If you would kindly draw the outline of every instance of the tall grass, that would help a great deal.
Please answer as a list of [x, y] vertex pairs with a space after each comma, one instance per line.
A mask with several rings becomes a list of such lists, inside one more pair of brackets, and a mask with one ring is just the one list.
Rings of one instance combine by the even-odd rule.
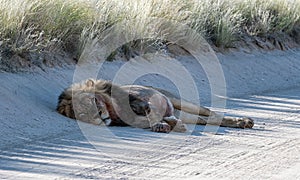
[[2, 42], [6, 42], [12, 50], [18, 52], [43, 50], [51, 48], [51, 45], [57, 45], [63, 42], [65, 46], [71, 36], [72, 37], [81, 34], [82, 28], [89, 25], [93, 21], [93, 17], [95, 14], [89, 6], [82, 2], [78, 1], [48, 0], [0, 0], [0, 37]]
[[[101, 33], [106, 29], [123, 20], [132, 20], [127, 26], [127, 30], [146, 35], [149, 30], [146, 22], [149, 17], [161, 18], [178, 22], [189, 26], [199, 32], [208, 40], [218, 46], [229, 47], [243, 35], [252, 36], [266, 36], [271, 34], [284, 33], [289, 33], [300, 26], [300, 0], [109, 0], [105, 1], [101, 0], [0, 0], [0, 46], [4, 46], [11, 49], [13, 52], [20, 53], [28, 51], [51, 51], [57, 48], [63, 49], [67, 51], [79, 51], [88, 39], [92, 39], [97, 36], [101, 38]], [[156, 36], [150, 37], [160, 39], [165, 35], [157, 29]]]

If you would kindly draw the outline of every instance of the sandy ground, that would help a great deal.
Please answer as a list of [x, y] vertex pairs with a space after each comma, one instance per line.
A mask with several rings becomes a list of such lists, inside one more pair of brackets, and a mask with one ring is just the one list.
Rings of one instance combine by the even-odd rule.
[[[226, 102], [226, 107], [212, 107], [217, 111], [236, 116], [248, 116], [255, 119], [255, 125], [253, 129], [239, 129], [190, 125], [187, 133], [176, 133], [164, 134], [154, 133], [147, 130], [128, 127], [113, 127], [95, 126], [77, 122], [64, 117], [56, 113], [55, 108], [58, 96], [63, 89], [72, 83], [76, 71], [73, 67], [67, 68], [16, 74], [0, 73], [0, 108], [2, 124], [0, 128], [0, 179], [7, 179], [222, 179], [299, 179], [300, 157], [300, 77], [300, 51], [289, 51], [287, 52], [257, 53], [252, 54], [240, 53], [235, 53], [227, 55], [218, 55], [223, 69], [226, 82], [226, 95], [212, 94], [210, 82], [201, 66], [189, 57], [179, 58], [180, 62], [187, 68], [199, 89], [200, 101], [202, 105], [211, 106], [213, 96]], [[155, 86], [170, 89], [174, 85], [155, 73], [138, 79], [135, 83]], [[112, 63], [106, 63], [102, 68], [97, 76], [107, 79], [111, 79], [125, 63], [117, 61]]]

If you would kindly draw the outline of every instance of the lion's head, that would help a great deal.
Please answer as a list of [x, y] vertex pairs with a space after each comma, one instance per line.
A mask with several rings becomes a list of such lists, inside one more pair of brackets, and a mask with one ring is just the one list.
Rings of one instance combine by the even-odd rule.
[[75, 116], [77, 120], [80, 120], [85, 122], [94, 124], [98, 125], [102, 123], [103, 121], [106, 123], [111, 120], [103, 98], [100, 96], [93, 93], [87, 92], [78, 92], [74, 94], [73, 93], [72, 99], [72, 104]]

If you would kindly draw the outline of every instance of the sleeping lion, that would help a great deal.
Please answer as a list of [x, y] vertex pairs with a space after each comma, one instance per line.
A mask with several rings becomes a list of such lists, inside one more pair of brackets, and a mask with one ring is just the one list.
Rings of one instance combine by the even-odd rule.
[[[62, 115], [85, 122], [99, 125], [103, 123], [109, 126], [130, 126], [140, 128], [149, 128], [153, 131], [167, 133], [171, 131], [180, 132], [184, 132], [187, 130], [186, 123], [190, 123], [203, 125], [207, 124], [238, 128], [252, 128], [254, 124], [253, 120], [249, 118], [224, 117], [204, 107], [198, 106], [182, 100], [176, 96], [169, 92], [161, 89], [136, 85], [131, 85], [119, 86], [105, 80], [99, 80], [89, 79], [84, 82], [73, 85], [62, 92], [58, 100], [57, 111]], [[191, 116], [180, 117], [181, 119], [176, 118], [174, 112], [177, 111], [181, 111]]]

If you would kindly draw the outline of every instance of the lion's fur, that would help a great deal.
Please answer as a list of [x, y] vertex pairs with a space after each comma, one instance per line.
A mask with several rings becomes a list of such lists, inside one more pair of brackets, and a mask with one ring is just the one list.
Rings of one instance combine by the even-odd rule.
[[[63, 91], [59, 98], [57, 109], [58, 112], [68, 117], [95, 124], [97, 124], [99, 119], [96, 115], [99, 111], [95, 110], [96, 102], [104, 102], [105, 106], [105, 110], [107, 110], [111, 121], [108, 125], [116, 125], [120, 126], [125, 125], [129, 125], [142, 128], [148, 128], [153, 126], [153, 125], [162, 121], [164, 117], [168, 117], [173, 115], [173, 108], [167, 97], [154, 89], [141, 86], [123, 86], [113, 85], [111, 82], [102, 80], [94, 80], [90, 79], [82, 83], [75, 84]], [[151, 108], [152, 104], [155, 104], [161, 107], [155, 108]], [[94, 97], [95, 102], [89, 100], [90, 96]], [[97, 120], [97, 122], [93, 122], [93, 120]]]
[[[197, 115], [197, 120], [184, 120], [189, 123], [202, 124], [209, 123], [208, 116], [212, 117], [217, 115], [216, 113], [206, 108], [195, 105], [181, 100], [177, 97], [167, 91], [150, 87], [131, 85], [133, 86], [121, 86], [113, 84], [110, 81], [89, 79], [84, 82], [74, 84], [62, 92], [58, 99], [57, 111], [61, 114], [71, 118], [94, 124], [99, 124], [105, 120], [106, 125], [115, 126], [121, 126], [128, 125], [141, 128], [152, 128], [153, 131], [160, 132], [169, 132], [170, 130], [185, 131], [186, 129], [185, 125], [178, 119], [174, 117], [174, 108], [191, 114]], [[240, 121], [245, 121], [237, 118], [224, 117], [222, 122], [212, 124], [232, 127], [251, 128], [253, 125], [253, 121], [248, 117], [246, 125], [241, 125]]]
[[[91, 83], [93, 81], [89, 81], [89, 80], [84, 83], [80, 83], [74, 84], [70, 87], [64, 90], [60, 95], [58, 99], [58, 102], [57, 111], [61, 114], [71, 118], [76, 119], [72, 101], [74, 96], [75, 95], [79, 93], [95, 93], [95, 89]], [[102, 85], [103, 84], [105, 83], [101, 81]]]
[[[105, 108], [107, 109], [111, 119], [117, 119], [115, 111], [112, 104], [113, 103], [111, 97], [110, 99], [111, 94], [111, 90], [113, 87], [123, 94], [125, 94], [125, 92], [116, 86], [114, 86], [111, 82], [102, 80], [98, 80], [88, 79], [88, 80], [82, 83], [78, 83], [74, 84], [70, 87], [64, 90], [59, 97], [58, 103], [57, 110], [61, 114], [74, 119], [78, 119], [84, 121], [91, 121], [89, 120], [80, 119], [77, 115], [76, 110], [78, 111], [82, 110], [78, 108], [74, 108], [74, 105], [83, 103], [81, 98], [80, 95], [83, 94], [88, 94], [92, 96], [94, 96], [94, 98], [100, 98], [99, 100], [103, 101], [107, 107]], [[118, 125], [126, 125], [120, 121]], [[74, 102], [78, 99], [79, 97], [78, 102]], [[113, 122], [116, 123], [118, 122]]]

